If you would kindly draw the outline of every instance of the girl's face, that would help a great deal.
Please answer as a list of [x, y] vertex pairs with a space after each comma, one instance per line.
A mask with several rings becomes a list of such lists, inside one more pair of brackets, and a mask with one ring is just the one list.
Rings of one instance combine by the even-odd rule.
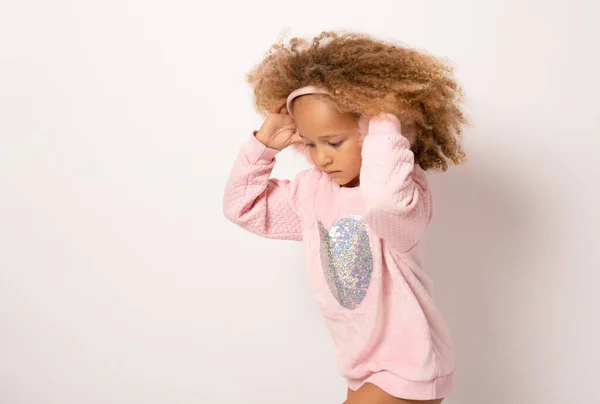
[[359, 177], [362, 160], [361, 153], [362, 136], [359, 130], [358, 117], [348, 113], [340, 113], [331, 107], [317, 96], [313, 95], [305, 95], [295, 99], [293, 108], [296, 126], [301, 137], [305, 143], [310, 153], [311, 159], [318, 168], [329, 175], [339, 186], [352, 187], [359, 185]]

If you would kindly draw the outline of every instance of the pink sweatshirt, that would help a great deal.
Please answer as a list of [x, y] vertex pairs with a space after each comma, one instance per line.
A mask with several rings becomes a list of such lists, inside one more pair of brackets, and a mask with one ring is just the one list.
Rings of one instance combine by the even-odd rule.
[[303, 241], [308, 259], [311, 285], [336, 346], [339, 371], [346, 378], [351, 389], [356, 390], [367, 382], [374, 384], [393, 396], [407, 399], [426, 400], [444, 397], [451, 393], [454, 364], [451, 339], [445, 325], [430, 296], [431, 282], [422, 269], [421, 239], [432, 215], [431, 197], [424, 172], [414, 161], [414, 157], [397, 119], [375, 118], [370, 120], [362, 151], [363, 159], [360, 176], [360, 186], [355, 188], [340, 187], [316, 167], [302, 172], [292, 181], [270, 178], [278, 151], [266, 147], [252, 136], [243, 147], [233, 168], [224, 196], [224, 214], [230, 220], [251, 232], [267, 238]]

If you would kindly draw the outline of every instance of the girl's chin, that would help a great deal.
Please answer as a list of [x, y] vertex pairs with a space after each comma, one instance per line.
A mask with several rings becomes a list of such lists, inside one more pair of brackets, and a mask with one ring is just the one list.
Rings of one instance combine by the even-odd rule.
[[359, 184], [359, 180], [358, 178], [354, 178], [349, 180], [346, 178], [341, 177], [341, 176], [336, 178], [335, 174], [334, 176], [330, 176], [335, 183], [342, 187], [349, 187], [349, 188], [358, 186]]

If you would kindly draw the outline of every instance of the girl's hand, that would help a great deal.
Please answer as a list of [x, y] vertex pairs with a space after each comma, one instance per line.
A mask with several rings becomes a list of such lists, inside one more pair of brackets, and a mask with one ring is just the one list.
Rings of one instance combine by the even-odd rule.
[[411, 145], [415, 142], [417, 135], [417, 131], [415, 119], [411, 119], [401, 122], [399, 120], [395, 115], [386, 113], [382, 113], [378, 115], [370, 118], [368, 117], [362, 117], [359, 121], [359, 128], [362, 134], [367, 135], [369, 122], [372, 119], [383, 119], [393, 121], [395, 121], [399, 126], [400, 131], [403, 136], [408, 139]]
[[288, 113], [286, 106], [286, 100], [284, 99], [276, 103], [271, 109], [263, 124], [254, 137], [269, 148], [277, 150], [282, 150], [293, 144], [302, 142], [302, 140], [297, 132], [294, 120]]

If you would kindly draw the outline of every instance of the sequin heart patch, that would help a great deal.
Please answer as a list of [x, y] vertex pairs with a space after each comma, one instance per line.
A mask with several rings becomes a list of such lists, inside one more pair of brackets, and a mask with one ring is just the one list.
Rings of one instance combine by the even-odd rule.
[[322, 266], [330, 291], [342, 307], [353, 310], [361, 303], [365, 296], [370, 283], [373, 266], [373, 260], [367, 227], [363, 220], [360, 216], [350, 216], [339, 219], [329, 231], [318, 221], [321, 241], [320, 252]]

